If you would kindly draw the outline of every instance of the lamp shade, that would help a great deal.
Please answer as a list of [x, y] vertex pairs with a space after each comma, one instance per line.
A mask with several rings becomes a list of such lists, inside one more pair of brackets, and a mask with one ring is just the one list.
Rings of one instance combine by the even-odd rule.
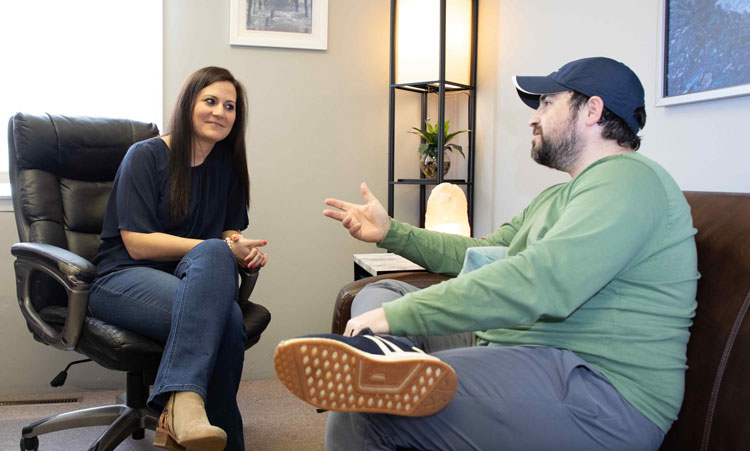
[[465, 236], [470, 236], [471, 234], [468, 218], [466, 197], [462, 189], [457, 186], [450, 183], [441, 183], [434, 188], [431, 193], [427, 203], [425, 222], [426, 229], [440, 232]]
[[[396, 84], [439, 81], [440, 77], [439, 65], [440, 45], [440, 0], [397, 0], [396, 15]], [[446, 50], [445, 81], [466, 85], [470, 84], [472, 0], [446, 0]]]

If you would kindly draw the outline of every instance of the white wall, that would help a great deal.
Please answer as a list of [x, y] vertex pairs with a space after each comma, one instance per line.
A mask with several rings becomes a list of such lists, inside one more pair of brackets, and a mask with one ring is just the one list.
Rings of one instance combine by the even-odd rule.
[[557, 1], [553, 0], [481, 0], [481, 32], [486, 39], [481, 40], [478, 103], [478, 147], [475, 234], [487, 234], [519, 212], [543, 188], [553, 183], [568, 180], [568, 176], [536, 165], [529, 157], [531, 131], [527, 123], [532, 111], [517, 98], [511, 79], [512, 75], [546, 75], [571, 60], [591, 56], [607, 56], [624, 62], [638, 74], [644, 86], [646, 95], [647, 124], [641, 135], [643, 140], [640, 152], [662, 164], [685, 190], [750, 192], [750, 142], [743, 137], [750, 120], [750, 96], [666, 107], [655, 107], [659, 32], [657, 2], [650, 0], [633, 0], [626, 2], [594, 0]]

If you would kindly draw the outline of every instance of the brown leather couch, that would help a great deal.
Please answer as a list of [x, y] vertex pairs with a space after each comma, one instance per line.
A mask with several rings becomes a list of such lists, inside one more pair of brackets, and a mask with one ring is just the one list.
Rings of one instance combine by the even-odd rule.
[[[687, 353], [686, 393], [678, 419], [667, 434], [661, 449], [679, 451], [702, 450], [750, 450], [750, 419], [746, 416], [750, 402], [750, 318], [746, 318], [750, 307], [750, 194], [741, 194], [698, 192], [684, 192], [692, 210], [694, 225], [698, 230], [696, 237], [700, 277], [697, 295], [698, 305]], [[384, 278], [400, 279], [422, 288], [446, 280], [449, 276], [427, 273], [396, 273], [359, 280], [341, 288], [335, 305], [332, 324], [332, 333], [342, 333], [349, 317], [352, 299], [366, 284]]]

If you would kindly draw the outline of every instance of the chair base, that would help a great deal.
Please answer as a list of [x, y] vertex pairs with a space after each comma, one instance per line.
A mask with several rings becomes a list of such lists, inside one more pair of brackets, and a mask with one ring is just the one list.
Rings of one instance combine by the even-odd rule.
[[130, 435], [135, 439], [144, 439], [144, 429], [156, 430], [160, 412], [154, 412], [146, 406], [149, 385], [153, 382], [153, 376], [136, 371], [127, 373], [127, 385], [126, 392], [117, 396], [116, 404], [94, 407], [55, 415], [32, 423], [22, 428], [21, 451], [37, 451], [39, 444], [38, 436], [49, 433], [63, 430], [95, 426], [109, 426], [90, 447], [89, 451], [108, 451], [113, 450]]
[[[144, 429], [156, 430], [158, 415], [147, 408], [131, 408], [124, 404], [109, 405], [78, 410], [49, 417], [30, 424], [23, 428], [21, 445], [35, 443], [38, 447], [38, 441], [30, 440], [41, 435], [62, 430], [84, 427], [110, 425], [90, 447], [89, 451], [106, 451], [113, 450], [130, 435], [135, 439], [142, 439], [144, 435]], [[34, 447], [24, 449], [34, 450]]]

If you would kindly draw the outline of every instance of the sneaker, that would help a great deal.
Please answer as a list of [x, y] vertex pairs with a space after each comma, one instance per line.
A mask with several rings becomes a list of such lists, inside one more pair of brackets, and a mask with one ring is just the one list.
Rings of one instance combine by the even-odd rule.
[[457, 389], [457, 378], [455, 372], [448, 364], [414, 347], [405, 339], [375, 336], [367, 329], [355, 337], [330, 334], [315, 335], [282, 341], [277, 347], [274, 354], [274, 366], [279, 379], [294, 395], [318, 408], [335, 411], [381, 413], [408, 416], [424, 416], [436, 413], [449, 403]]

